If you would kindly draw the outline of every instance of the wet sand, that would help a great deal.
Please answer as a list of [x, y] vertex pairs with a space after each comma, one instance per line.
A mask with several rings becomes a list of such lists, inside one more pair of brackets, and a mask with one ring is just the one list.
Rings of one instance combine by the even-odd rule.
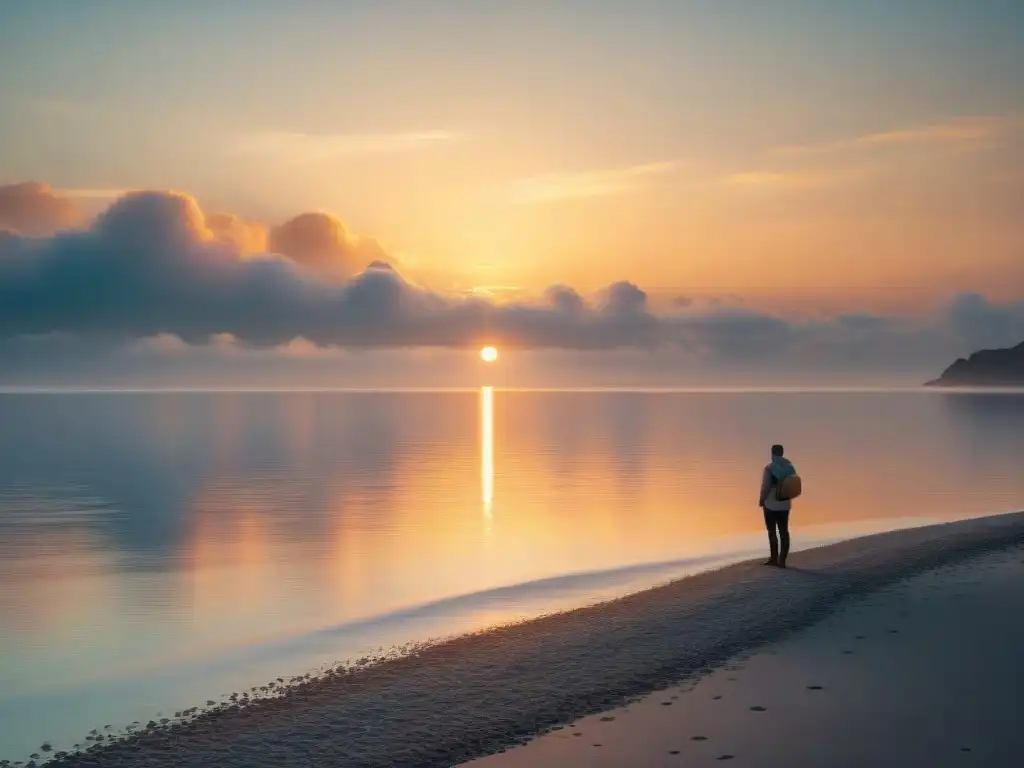
[[[57, 766], [387, 766], [450, 766], [512, 746], [542, 731], [620, 706], [644, 694], [704, 676], [704, 686], [721, 679], [714, 668], [744, 652], [773, 643], [818, 621], [849, 601], [944, 566], [1024, 544], [1024, 512], [872, 536], [794, 554], [786, 571], [745, 563], [683, 580], [614, 601], [461, 638], [421, 649], [410, 655], [355, 671], [339, 671], [286, 688], [274, 699], [219, 707], [112, 742], [108, 740], [84, 753], [62, 755], [50, 763]], [[743, 714], [771, 717], [785, 706], [765, 692]], [[709, 746], [715, 759], [732, 753], [736, 758], [754, 742], [720, 740]], [[577, 765], [643, 765], [642, 756], [622, 762], [592, 762], [610, 732]], [[952, 613], [946, 628], [965, 644], [972, 635]], [[513, 760], [556, 739], [549, 736], [520, 751], [492, 758]], [[850, 639], [851, 659], [869, 648], [866, 622], [862, 640]], [[822, 701], [836, 683], [824, 681], [821, 691], [805, 690], [809, 701]], [[928, 637], [920, 637], [913, 653], [928, 661], [932, 646]], [[675, 764], [656, 762], [685, 747], [666, 745], [649, 765]], [[913, 707], [928, 707], [930, 699], [915, 697]], [[678, 739], [689, 731], [680, 723]], [[706, 706], [724, 703], [711, 697]], [[633, 703], [630, 716], [643, 705]]]
[[586, 718], [517, 749], [464, 764], [468, 768], [570, 768], [692, 766], [717, 765], [725, 761], [758, 768], [862, 768], [866, 766], [987, 766], [992, 768], [1024, 765], [1024, 735], [1020, 713], [1024, 700], [1024, 677], [1019, 670], [1024, 646], [1024, 548], [1016, 548], [924, 573], [852, 602], [820, 623], [749, 657], [738, 658], [694, 684], [671, 687], [624, 707]]

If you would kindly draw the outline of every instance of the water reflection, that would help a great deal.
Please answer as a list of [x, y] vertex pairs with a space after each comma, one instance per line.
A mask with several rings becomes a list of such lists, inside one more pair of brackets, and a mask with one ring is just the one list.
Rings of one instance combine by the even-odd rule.
[[483, 509], [484, 516], [489, 520], [492, 516], [492, 508], [494, 492], [494, 464], [493, 399], [494, 395], [492, 386], [481, 387], [480, 399], [481, 409], [480, 417], [481, 425], [481, 482]]
[[[203, 683], [194, 666], [221, 653], [234, 660], [261, 643], [332, 627], [362, 626], [361, 635], [330, 634], [374, 647], [391, 641], [374, 617], [391, 616], [387, 625], [399, 640], [412, 606], [437, 605], [450, 612], [472, 605], [473, 615], [436, 615], [430, 633], [512, 618], [533, 605], [510, 585], [626, 566], [741, 552], [763, 536], [755, 501], [760, 468], [773, 441], [787, 443], [808, 486], [794, 517], [797, 547], [820, 525], [863, 531], [913, 517], [963, 516], [1020, 508], [1024, 487], [1018, 459], [1024, 449], [1024, 395], [528, 393], [481, 388], [477, 393], [333, 393], [0, 395], [0, 728], [0, 745], [10, 734], [54, 727], [55, 717], [87, 717], [97, 681], [132, 680], [142, 701], [159, 700], [158, 675], [177, 676], [176, 685]], [[268, 664], [253, 682], [297, 671]], [[599, 581], [572, 581], [583, 598]]]

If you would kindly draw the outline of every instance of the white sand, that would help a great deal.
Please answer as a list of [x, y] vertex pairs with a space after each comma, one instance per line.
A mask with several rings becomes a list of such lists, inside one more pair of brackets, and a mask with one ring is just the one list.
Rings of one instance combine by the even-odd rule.
[[517, 749], [466, 763], [466, 768], [568, 768], [698, 766], [728, 761], [758, 768], [856, 768], [891, 766], [1007, 766], [1024, 766], [1024, 670], [1024, 548], [1016, 548], [927, 572], [848, 604], [828, 619], [748, 658], [738, 658], [694, 684], [671, 687], [622, 708], [583, 719]]
[[[277, 699], [211, 710], [199, 716], [53, 761], [60, 766], [400, 766], [448, 766], [507, 747], [549, 727], [621, 705], [635, 697], [702, 674], [740, 653], [775, 641], [830, 614], [840, 603], [944, 565], [1024, 544], [1024, 512], [878, 535], [795, 554], [786, 572], [747, 562], [603, 604], [458, 639], [351, 674], [334, 674], [293, 687]], [[740, 728], [747, 736], [720, 741], [707, 748], [740, 756], [753, 753], [755, 727]], [[970, 624], [950, 613], [947, 630], [964, 650], [964, 663], [973, 663]], [[943, 656], [933, 656], [933, 639], [925, 634], [906, 655], [919, 655], [924, 666], [942, 676]], [[779, 705], [782, 689], [760, 692], [758, 704], [771, 709], [747, 715], [774, 717]], [[596, 765], [594, 754], [607, 748], [592, 748], [578, 765]], [[932, 701], [916, 693], [909, 701], [926, 708]], [[651, 765], [669, 757], [666, 742]], [[512, 755], [545, 749], [540, 739], [534, 745]], [[644, 765], [633, 758], [605, 765]], [[833, 695], [831, 677], [826, 690], [813, 693]], [[877, 652], [877, 664], [884, 664], [885, 653]], [[679, 739], [690, 731], [679, 724]]]

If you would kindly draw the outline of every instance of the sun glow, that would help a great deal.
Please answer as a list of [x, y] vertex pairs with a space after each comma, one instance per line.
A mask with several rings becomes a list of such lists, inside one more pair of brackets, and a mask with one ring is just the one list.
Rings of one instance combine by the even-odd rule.
[[492, 346], [485, 346], [480, 351], [480, 357], [482, 361], [489, 363], [495, 362], [498, 358], [498, 352], [496, 348]]

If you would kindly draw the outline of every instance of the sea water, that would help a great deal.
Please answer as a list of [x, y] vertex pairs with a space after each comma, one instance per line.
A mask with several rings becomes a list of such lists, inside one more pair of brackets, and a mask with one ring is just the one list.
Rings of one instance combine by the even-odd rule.
[[0, 394], [0, 759], [22, 759], [45, 742], [66, 750], [92, 730], [158, 720], [238, 691], [401, 645], [461, 633], [585, 604], [763, 553], [766, 547], [757, 495], [771, 443], [783, 442], [805, 482], [793, 514], [794, 550], [865, 533], [1024, 508], [1024, 393], [923, 392], [506, 391], [491, 390], [404, 392], [29, 392]]

